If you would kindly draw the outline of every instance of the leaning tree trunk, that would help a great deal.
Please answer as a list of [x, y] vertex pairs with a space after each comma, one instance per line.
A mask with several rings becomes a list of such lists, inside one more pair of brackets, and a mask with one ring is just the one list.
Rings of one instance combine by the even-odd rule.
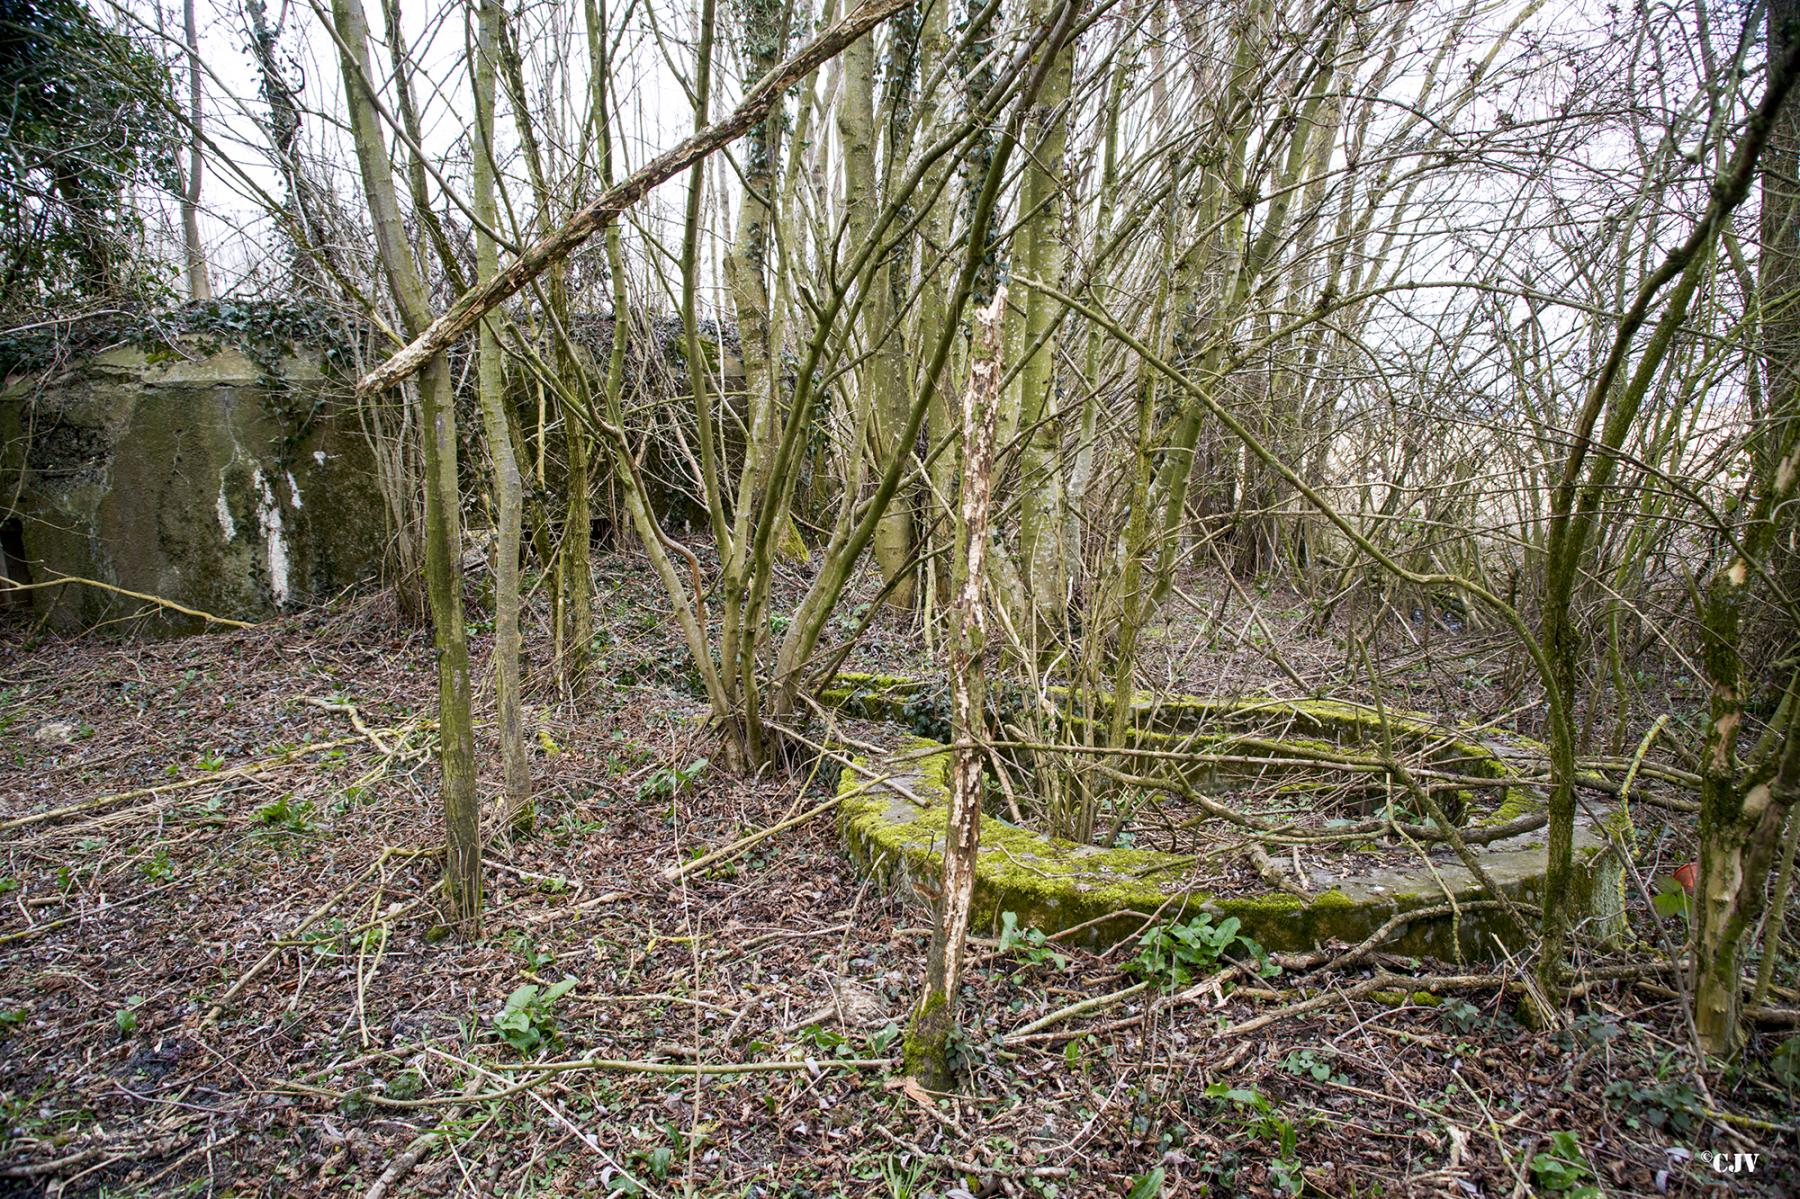
[[[468, 928], [478, 927], [482, 902], [480, 830], [475, 785], [475, 758], [470, 710], [470, 676], [462, 598], [461, 540], [453, 379], [447, 354], [440, 350], [425, 360], [417, 384], [423, 440], [427, 592], [433, 621], [439, 684], [440, 788], [446, 823], [445, 893], [454, 920]], [[407, 335], [416, 339], [432, 324], [427, 292], [404, 227], [371, 82], [367, 22], [360, 0], [333, 0], [332, 12], [341, 47], [341, 63], [354, 143], [375, 234], [377, 254]]]
[[981, 815], [985, 688], [982, 660], [986, 628], [983, 592], [988, 548], [994, 442], [999, 400], [1001, 327], [1007, 292], [1002, 286], [991, 304], [977, 312], [976, 337], [961, 415], [963, 450], [949, 668], [953, 743], [950, 804], [944, 850], [940, 904], [928, 955], [926, 987], [904, 1045], [907, 1070], [929, 1088], [946, 1090], [952, 1082], [947, 1048], [955, 1023], [954, 1005], [971, 917]]

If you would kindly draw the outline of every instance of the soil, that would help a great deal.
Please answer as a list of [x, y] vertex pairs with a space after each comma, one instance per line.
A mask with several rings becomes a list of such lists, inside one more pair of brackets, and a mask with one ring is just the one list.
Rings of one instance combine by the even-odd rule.
[[[960, 1000], [962, 1091], [937, 1099], [903, 1083], [892, 1060], [921, 978], [928, 918], [856, 876], [827, 817], [797, 825], [733, 862], [668, 883], [662, 871], [829, 795], [829, 768], [733, 777], [716, 768], [653, 579], [634, 556], [598, 561], [598, 661], [590, 693], [560, 696], [541, 627], [531, 630], [537, 831], [489, 850], [486, 921], [479, 935], [450, 935], [434, 905], [439, 831], [428, 725], [436, 690], [428, 635], [396, 621], [387, 597], [368, 595], [255, 629], [162, 642], [42, 639], [19, 627], [0, 646], [0, 821], [131, 791], [163, 789], [5, 833], [0, 900], [0, 1195], [332, 1195], [1103, 1196], [1166, 1195], [1509, 1196], [1596, 1183], [1611, 1195], [1800, 1193], [1792, 1082], [1770, 1064], [1784, 1031], [1759, 1031], [1739, 1069], [1696, 1076], [1675, 978], [1659, 972], [1608, 978], [1651, 957], [1582, 955], [1572, 965], [1584, 996], [1572, 1026], [1534, 1031], [1519, 1023], [1520, 974], [1366, 957], [1351, 966], [1169, 996], [1154, 989], [1007, 1041], [1039, 1016], [1131, 984], [1131, 942], [1100, 952], [979, 944]], [[1404, 705], [1459, 714], [1508, 703], [1501, 663], [1476, 705], [1443, 689], [1476, 676], [1441, 639]], [[922, 641], [905, 614], [883, 612], [849, 664], [916, 670]], [[535, 1012], [537, 1046], [509, 1043], [496, 1021], [519, 988], [570, 979], [573, 989]], [[1344, 652], [1321, 639], [1281, 642], [1322, 688], [1356, 689]], [[1220, 643], [1232, 687], [1278, 686], [1282, 676], [1248, 646]], [[1438, 974], [1438, 996], [1358, 989], [1376, 968]], [[1642, 829], [1649, 878], [1686, 860], [1682, 833]], [[638, 1063], [637, 1068], [520, 1076], [521, 1061], [589, 1057]], [[693, 1063], [800, 1063], [738, 1076], [657, 1074]], [[1634, 934], [1650, 944], [1680, 931], [1634, 902]], [[1264, 614], [1282, 638], [1308, 616], [1273, 597]], [[1755, 1173], [1716, 1171], [1714, 1154], [1758, 1153]], [[1310, 996], [1324, 1002], [1269, 1024], [1243, 1027]], [[1215, 595], [1230, 628], [1245, 615]]]

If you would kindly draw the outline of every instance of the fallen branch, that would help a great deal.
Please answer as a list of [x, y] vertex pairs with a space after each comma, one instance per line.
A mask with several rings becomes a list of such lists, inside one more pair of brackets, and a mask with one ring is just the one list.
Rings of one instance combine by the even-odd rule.
[[581, 244], [663, 182], [736, 140], [763, 119], [788, 89], [897, 12], [911, 4], [913, 0], [870, 0], [827, 29], [758, 81], [729, 116], [691, 135], [594, 199], [559, 228], [531, 245], [512, 263], [486, 283], [468, 291], [412, 341], [363, 377], [356, 386], [359, 396], [390, 389], [418, 372], [433, 356], [466, 335], [489, 312], [570, 255]]
[[50, 580], [32, 583], [20, 583], [0, 574], [0, 586], [7, 591], [28, 591], [73, 584], [84, 585], [146, 602], [212, 623], [243, 629], [253, 629], [257, 627], [254, 623], [221, 617], [157, 596], [78, 576], [62, 576]]
[[1383, 970], [1345, 989], [1333, 989], [1220, 1030], [1215, 1036], [1225, 1038], [1245, 1035], [1277, 1022], [1340, 1002], [1367, 997], [1377, 992], [1392, 991], [1403, 996], [1449, 989], [1466, 990], [1484, 987], [1505, 988], [1507, 980], [1497, 976], [1470, 975], [1410, 977]]

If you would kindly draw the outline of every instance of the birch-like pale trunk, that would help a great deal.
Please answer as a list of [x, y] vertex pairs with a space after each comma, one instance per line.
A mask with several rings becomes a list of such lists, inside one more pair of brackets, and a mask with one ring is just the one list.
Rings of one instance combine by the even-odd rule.
[[944, 845], [939, 905], [928, 956], [926, 986], [905, 1042], [906, 1069], [927, 1087], [944, 1091], [952, 1081], [948, 1057], [949, 1038], [955, 1026], [955, 1002], [972, 912], [982, 806], [985, 681], [982, 658], [987, 633], [983, 591], [988, 560], [995, 433], [1000, 402], [1002, 326], [1007, 294], [1003, 285], [991, 303], [977, 311], [969, 380], [961, 400], [962, 458], [948, 672], [951, 695], [952, 758], [948, 820]]

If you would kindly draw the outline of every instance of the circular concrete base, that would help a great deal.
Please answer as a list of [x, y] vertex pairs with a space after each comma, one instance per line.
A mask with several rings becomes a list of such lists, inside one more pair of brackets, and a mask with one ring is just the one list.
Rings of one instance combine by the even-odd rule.
[[[1419, 862], [1402, 867], [1358, 863], [1354, 852], [1342, 853], [1329, 866], [1309, 868], [1311, 898], [1280, 891], [1230, 896], [1214, 895], [1194, 876], [1193, 858], [1159, 851], [1074, 844], [984, 814], [976, 876], [975, 923], [998, 928], [1003, 911], [1048, 934], [1083, 926], [1073, 940], [1089, 946], [1107, 946], [1137, 930], [1147, 916], [1170, 921], [1205, 912], [1240, 918], [1244, 932], [1272, 951], [1288, 951], [1364, 940], [1401, 912], [1484, 899], [1486, 892], [1461, 862]], [[938, 892], [948, 807], [949, 748], [939, 741], [911, 735], [890, 753], [860, 757], [840, 778], [839, 828], [850, 853], [877, 878], [929, 901]], [[1323, 757], [1380, 737], [1383, 716], [1361, 706], [1334, 701], [1137, 700], [1133, 713], [1134, 743], [1141, 747], [1196, 749], [1225, 740], [1273, 756]], [[1521, 737], [1448, 730], [1419, 716], [1386, 714], [1387, 735], [1427, 754], [1428, 761], [1466, 777], [1505, 778], [1515, 773], [1508, 759], [1538, 756], [1537, 747]], [[1489, 960], [1518, 945], [1509, 924], [1495, 908], [1411, 920], [1383, 943], [1387, 952]], [[825, 698], [851, 714], [918, 726], [929, 684], [890, 676], [842, 674]], [[1512, 898], [1534, 902], [1541, 896], [1546, 866], [1545, 832], [1539, 825], [1471, 848], [1489, 877]], [[1580, 911], [1617, 905], [1616, 869], [1603, 827], [1609, 813], [1580, 812], [1576, 820], [1574, 899]], [[1544, 811], [1544, 800], [1524, 788], [1511, 787], [1492, 816], [1468, 826], [1532, 824]]]

